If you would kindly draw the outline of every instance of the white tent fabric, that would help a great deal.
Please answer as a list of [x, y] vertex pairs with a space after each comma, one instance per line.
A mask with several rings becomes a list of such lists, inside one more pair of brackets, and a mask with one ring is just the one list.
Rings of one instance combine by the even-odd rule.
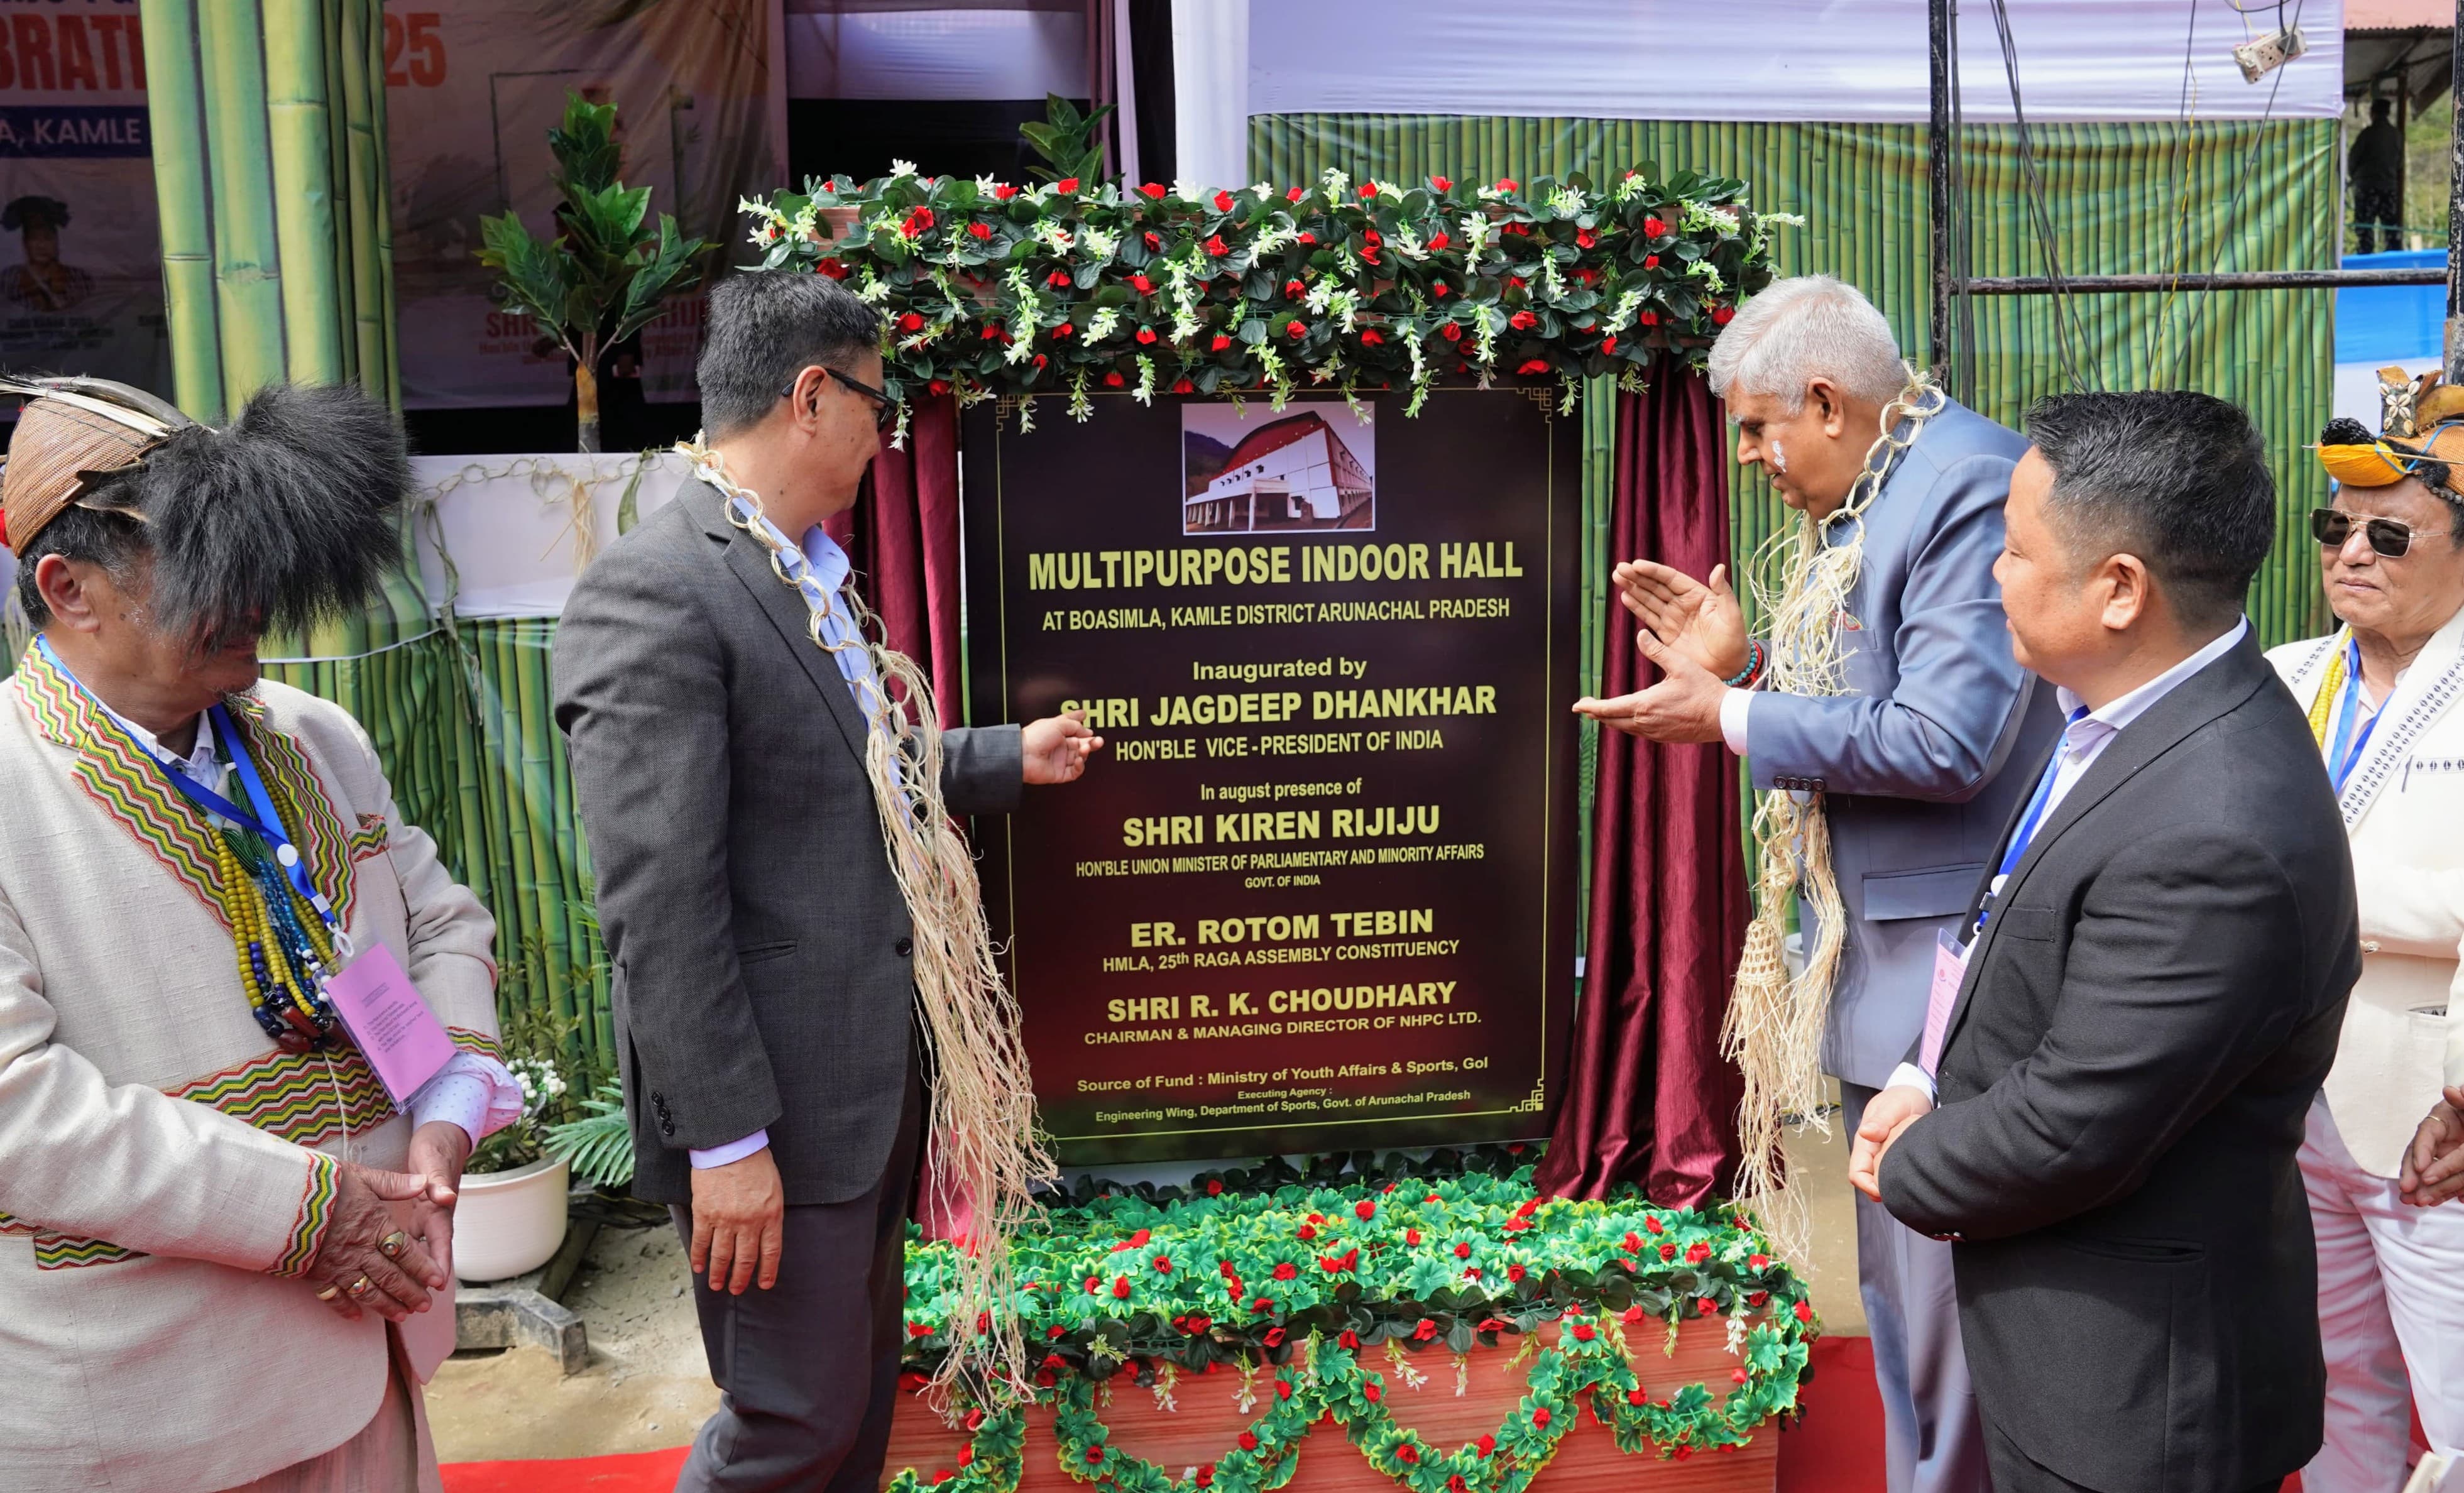
[[[1230, 89], [1193, 99], [1191, 69], [1176, 69], [1184, 143], [1194, 119], [1212, 130], [1257, 113], [1340, 112], [1797, 121], [1922, 121], [1929, 116], [1926, 0], [1521, 0], [1511, 5], [1439, 0], [1176, 0], [1177, 52], [1196, 22], [1210, 27], [1216, 77], [1226, 71], [1227, 12], [1240, 12], [1254, 38]], [[2303, 0], [2283, 9], [2304, 33], [2310, 52], [2253, 84], [2242, 79], [2230, 48], [2275, 27], [2277, 9], [2175, 0], [2008, 0], [2023, 103], [2030, 121], [2333, 117], [2342, 110], [2342, 0]], [[2010, 121], [2011, 92], [1989, 3], [1972, 0], [1959, 8], [1964, 117], [1976, 123]]]
[[1038, 9], [950, 8], [786, 13], [787, 96], [802, 99], [1040, 99], [1049, 93], [1074, 98], [1087, 97], [1086, 20], [1083, 11]]
[[1255, 89], [1251, 72], [1251, 0], [1173, 0], [1176, 178], [1206, 185], [1240, 185], [1247, 180], [1247, 96]]
[[[591, 455], [571, 453], [479, 457], [414, 456], [413, 478], [434, 512], [415, 526], [423, 587], [432, 606], [450, 602], [463, 618], [557, 617], [586, 560], [618, 537], [620, 507], [642, 458], [632, 451]], [[668, 503], [686, 480], [685, 462], [671, 452], [654, 455], [633, 493], [637, 518]], [[589, 497], [589, 516], [579, 524], [574, 499], [578, 490]]]

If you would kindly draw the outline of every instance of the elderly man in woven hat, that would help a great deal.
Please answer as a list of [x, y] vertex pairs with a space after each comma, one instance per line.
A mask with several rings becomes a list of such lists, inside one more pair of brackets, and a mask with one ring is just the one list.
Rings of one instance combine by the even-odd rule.
[[0, 1481], [16, 1493], [94, 1489], [392, 1493], [439, 1484], [420, 1404], [419, 1372], [451, 1350], [450, 1219], [462, 1165], [475, 1140], [519, 1112], [519, 1090], [494, 1053], [492, 919], [400, 814], [367, 736], [341, 708], [258, 678], [257, 637], [356, 603], [397, 552], [394, 516], [409, 480], [402, 440], [385, 410], [355, 390], [274, 387], [257, 394], [227, 430], [197, 426], [141, 391], [95, 381], [0, 382], [27, 398], [0, 488], [21, 605], [39, 631], [0, 697]]

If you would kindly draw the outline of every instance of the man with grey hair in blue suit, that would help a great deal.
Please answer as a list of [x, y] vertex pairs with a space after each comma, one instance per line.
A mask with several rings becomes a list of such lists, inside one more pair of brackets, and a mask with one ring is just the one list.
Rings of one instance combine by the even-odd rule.
[[[1751, 639], [1724, 566], [1700, 581], [1645, 559], [1617, 566], [1619, 596], [1643, 626], [1637, 642], [1663, 677], [1641, 692], [1575, 707], [1602, 723], [1659, 742], [1723, 742], [1749, 760], [1754, 788], [1787, 795], [1782, 823], [1828, 822], [1828, 863], [1804, 867], [1803, 948], [1821, 955], [1794, 980], [1758, 966], [1752, 934], [1736, 1000], [1795, 1006], [1828, 998], [1819, 1065], [1838, 1079], [1850, 1131], [1924, 1028], [1940, 933], [1955, 931], [2009, 816], [2059, 725], [2050, 699], [2014, 662], [1991, 569], [2003, 546], [2003, 505], [2026, 439], [1913, 380], [1885, 319], [1857, 289], [1826, 275], [1779, 280], [1741, 308], [1710, 352], [1710, 380], [1738, 431], [1737, 461], [1760, 469], [1807, 526], [1766, 641]], [[1948, 1246], [1914, 1234], [1864, 1197], [1857, 1198], [1859, 1272], [1885, 1419], [1891, 1493], [1971, 1493], [1990, 1486], [1984, 1445], [1963, 1356]], [[1755, 1034], [1784, 1023], [1736, 1021], [1752, 1094], [1757, 1063], [1806, 1064], [1813, 1052], [1757, 1055]], [[1823, 931], [1814, 910], [1826, 881], [1837, 889], [1840, 928]], [[1750, 1172], [1758, 1135], [1776, 1135], [1777, 1114], [1744, 1115]], [[1784, 905], [1757, 910], [1764, 951], [1775, 948]], [[1809, 1071], [1762, 1087], [1809, 1092], [1818, 1080]]]

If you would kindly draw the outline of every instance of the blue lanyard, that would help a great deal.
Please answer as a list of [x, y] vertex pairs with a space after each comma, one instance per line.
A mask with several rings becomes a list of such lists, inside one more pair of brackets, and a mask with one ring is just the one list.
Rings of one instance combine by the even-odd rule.
[[2365, 749], [2384, 709], [2371, 714], [2356, 734], [2354, 724], [2361, 712], [2362, 669], [2357, 643], [2351, 643], [2347, 683], [2338, 708], [2338, 723], [2327, 757], [2333, 789], [2340, 797]]
[[[2067, 736], [2058, 738], [2000, 863], [1993, 884], [1976, 916], [1972, 932], [1980, 932], [1991, 918], [1993, 903], [2003, 883], [2022, 860], [2048, 811], [2054, 788], [2068, 749]], [[2070, 714], [2067, 724], [2075, 724], [2087, 714], [2084, 705]]]
[[[140, 754], [158, 768], [167, 780], [198, 807], [260, 836], [299, 893], [314, 907], [334, 936], [338, 958], [347, 961], [351, 955], [350, 942], [326, 897], [316, 889], [301, 854], [289, 838], [243, 740], [223, 704], [217, 703], [207, 712], [219, 739], [225, 745], [254, 811], [245, 809], [199, 782], [133, 737], [105, 707], [101, 713]], [[37, 646], [48, 662], [85, 693], [92, 695], [51, 648], [47, 638], [37, 637]]]

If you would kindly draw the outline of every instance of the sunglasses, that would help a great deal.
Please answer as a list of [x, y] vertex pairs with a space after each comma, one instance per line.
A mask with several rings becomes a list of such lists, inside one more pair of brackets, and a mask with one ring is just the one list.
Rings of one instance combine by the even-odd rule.
[[2363, 518], [2333, 509], [2321, 508], [2312, 510], [2310, 527], [2316, 541], [2326, 548], [2343, 549], [2358, 523], [2362, 526], [2371, 548], [2378, 555], [2388, 559], [2402, 558], [2408, 553], [2415, 533], [2411, 526], [2400, 520], [2383, 517]]
[[[888, 430], [895, 423], [899, 403], [883, 392], [834, 369], [824, 366], [822, 370], [827, 378], [872, 402], [876, 430]], [[781, 392], [781, 398], [793, 398], [796, 386], [792, 383]]]

